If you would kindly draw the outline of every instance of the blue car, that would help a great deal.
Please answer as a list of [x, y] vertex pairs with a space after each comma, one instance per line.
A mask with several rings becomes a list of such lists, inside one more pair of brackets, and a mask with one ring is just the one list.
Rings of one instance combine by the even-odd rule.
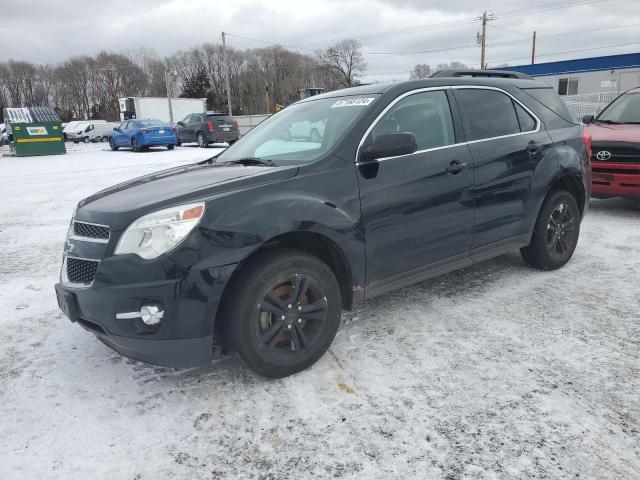
[[170, 151], [177, 145], [178, 141], [175, 129], [169, 125], [159, 120], [147, 119], [131, 119], [123, 122], [117, 127], [114, 128], [110, 136], [109, 141], [111, 149], [115, 151], [122, 147], [131, 149], [136, 152], [147, 149], [153, 146], [166, 146]]

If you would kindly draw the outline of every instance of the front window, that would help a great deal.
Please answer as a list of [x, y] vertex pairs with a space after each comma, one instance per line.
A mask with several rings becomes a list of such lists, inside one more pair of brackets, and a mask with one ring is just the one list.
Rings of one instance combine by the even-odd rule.
[[375, 101], [380, 95], [368, 95], [327, 98], [308, 101], [291, 105], [263, 122], [244, 136], [241, 141], [235, 144], [218, 156], [218, 162], [235, 161], [250, 158], [258, 158], [273, 162], [276, 166], [305, 164], [316, 160], [329, 151], [347, 134], [352, 126]]
[[640, 124], [640, 92], [638, 93], [626, 93], [616, 99], [598, 116], [597, 121], [608, 123]]

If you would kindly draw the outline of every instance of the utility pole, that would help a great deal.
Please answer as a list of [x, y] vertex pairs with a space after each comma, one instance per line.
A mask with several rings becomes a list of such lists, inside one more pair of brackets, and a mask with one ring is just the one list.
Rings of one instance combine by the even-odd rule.
[[230, 87], [230, 81], [229, 64], [227, 60], [226, 43], [226, 38], [225, 32], [222, 32], [222, 40], [223, 60], [225, 71], [225, 78], [227, 99], [228, 111], [228, 115], [231, 116], [232, 114], [232, 109]]
[[265, 102], [266, 109], [265, 111], [267, 114], [271, 112], [270, 102], [269, 87], [268, 85], [265, 85]]
[[173, 125], [174, 123], [173, 113], [172, 106], [171, 95], [170, 80], [169, 82], [170, 71], [166, 69], [165, 74], [165, 79], [167, 95], [168, 104], [169, 112], [170, 124]]
[[483, 13], [481, 18], [482, 22], [481, 46], [481, 64], [480, 69], [485, 69], [485, 59], [486, 37], [486, 33], [487, 15], [486, 11]]
[[535, 57], [536, 39], [536, 31], [534, 31], [533, 34], [532, 45], [531, 64], [534, 64], [535, 62]]

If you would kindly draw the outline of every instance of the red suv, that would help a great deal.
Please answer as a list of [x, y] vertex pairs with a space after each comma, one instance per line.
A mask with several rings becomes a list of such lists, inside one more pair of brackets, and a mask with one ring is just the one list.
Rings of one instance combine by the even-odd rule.
[[583, 119], [592, 138], [592, 196], [602, 198], [617, 196], [640, 197], [640, 86], [624, 93], [612, 102], [595, 118], [591, 115], [587, 115]]

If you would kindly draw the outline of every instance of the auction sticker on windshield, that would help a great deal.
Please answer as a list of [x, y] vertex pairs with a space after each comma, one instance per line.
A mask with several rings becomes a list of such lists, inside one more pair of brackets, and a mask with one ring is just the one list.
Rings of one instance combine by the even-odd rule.
[[369, 97], [360, 97], [356, 98], [341, 99], [335, 102], [330, 108], [336, 108], [354, 106], [366, 106], [373, 102], [375, 98]]

